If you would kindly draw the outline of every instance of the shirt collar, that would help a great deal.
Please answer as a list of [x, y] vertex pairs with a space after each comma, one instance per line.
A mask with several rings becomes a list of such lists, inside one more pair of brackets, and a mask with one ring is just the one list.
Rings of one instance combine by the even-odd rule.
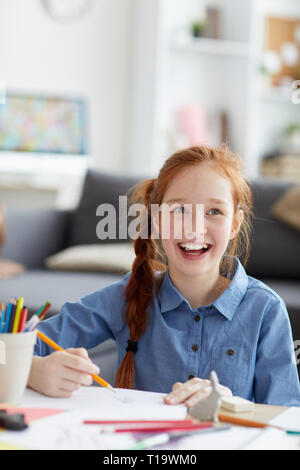
[[[232, 319], [242, 300], [246, 292], [248, 285], [248, 277], [242, 264], [238, 258], [234, 256], [234, 264], [232, 280], [228, 287], [225, 290], [212, 304], [219, 312], [229, 320]], [[165, 273], [163, 281], [158, 296], [160, 303], [162, 313], [175, 309], [183, 302], [187, 303], [191, 309], [191, 306], [187, 300], [177, 289], [172, 282], [169, 275], [168, 269]]]

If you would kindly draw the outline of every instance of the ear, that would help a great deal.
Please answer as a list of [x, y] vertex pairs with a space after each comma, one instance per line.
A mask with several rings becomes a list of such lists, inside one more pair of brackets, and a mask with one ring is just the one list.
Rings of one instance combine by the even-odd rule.
[[243, 222], [244, 218], [244, 213], [242, 209], [238, 209], [237, 213], [235, 217], [235, 221], [233, 223], [231, 232], [230, 236], [230, 240], [232, 240], [238, 233]]

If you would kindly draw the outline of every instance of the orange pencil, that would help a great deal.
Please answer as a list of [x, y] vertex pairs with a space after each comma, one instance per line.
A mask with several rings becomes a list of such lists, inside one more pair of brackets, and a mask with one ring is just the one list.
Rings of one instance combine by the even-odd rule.
[[[37, 331], [37, 335], [38, 337], [52, 348], [57, 351], [64, 351], [64, 349], [62, 348], [56, 343], [44, 334], [38, 330]], [[95, 381], [102, 386], [110, 389], [111, 391], [115, 392], [114, 388], [107, 382], [105, 380], [98, 376], [94, 374], [90, 374], [94, 381]]]
[[267, 423], [259, 422], [238, 417], [226, 415], [224, 414], [219, 414], [218, 417], [220, 421], [229, 423], [243, 426], [248, 427], [253, 427], [260, 428], [271, 427], [276, 428], [281, 430], [285, 430], [282, 427], [275, 425]]

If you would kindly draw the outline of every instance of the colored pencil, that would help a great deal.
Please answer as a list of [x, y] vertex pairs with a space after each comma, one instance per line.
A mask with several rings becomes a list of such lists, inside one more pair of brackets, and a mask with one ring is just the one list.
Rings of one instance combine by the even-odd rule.
[[46, 302], [46, 304], [42, 307], [39, 310], [36, 314], [34, 314], [26, 325], [24, 329], [24, 333], [25, 332], [33, 331], [44, 318], [48, 312], [52, 305], [48, 302]]
[[12, 303], [13, 299], [11, 297], [10, 299], [6, 309], [6, 313], [5, 324], [4, 333], [8, 333], [9, 326], [11, 313], [13, 303], [12, 305]]
[[221, 414], [218, 415], [220, 421], [235, 424], [244, 426], [249, 427], [253, 427], [264, 428], [269, 426], [269, 424], [246, 419], [245, 418], [241, 418], [234, 416], [232, 416]]
[[244, 418], [237, 417], [223, 414], [219, 414], [218, 416], [220, 421], [228, 423], [230, 423], [247, 427], [264, 428], [269, 427], [277, 429], [284, 431], [288, 434], [300, 434], [300, 429], [298, 430], [292, 430], [286, 429], [281, 426], [276, 425], [269, 423], [258, 422], [253, 420], [249, 420]]
[[12, 333], [13, 326], [14, 324], [16, 310], [17, 304], [16, 306], [16, 301], [17, 300], [13, 299], [12, 304], [11, 314], [10, 317], [8, 329], [8, 333]]
[[20, 320], [20, 316], [24, 305], [24, 299], [23, 297], [19, 297], [17, 301], [15, 316], [14, 322], [12, 330], [12, 333], [17, 333], [18, 331], [19, 324]]
[[27, 319], [28, 311], [27, 307], [24, 307], [22, 310], [21, 314], [20, 319], [18, 330], [18, 332], [22, 332], [23, 331], [26, 320]]
[[36, 314], [38, 317], [42, 315], [41, 314], [45, 311], [43, 310], [47, 309], [47, 312], [51, 306], [50, 302], [47, 301], [38, 311]]
[[43, 320], [50, 309], [52, 305], [48, 301], [47, 306], [44, 306], [43, 310], [39, 313], [38, 317], [39, 321], [38, 322], [35, 326], [34, 328], [36, 328], [39, 323]]
[[0, 319], [0, 334], [2, 333], [3, 329], [5, 313], [5, 306], [2, 302], [1, 306]]
[[[182, 423], [185, 424], [194, 424], [199, 422], [192, 419], [174, 420], [95, 420], [89, 419], [82, 422], [85, 424], [89, 424], [102, 425], [107, 424], [112, 425], [127, 424], [125, 425], [140, 424], [163, 424], [168, 425], [173, 424], [178, 425]], [[203, 421], [202, 424], [203, 424], [207, 423]]]
[[203, 424], [202, 423], [185, 425], [181, 424], [177, 425], [173, 424], [168, 425], [166, 424], [152, 424], [148, 426], [144, 425], [138, 425], [122, 427], [117, 426], [103, 425], [100, 432], [106, 432], [123, 433], [134, 432], [138, 433], [140, 432], [144, 433], [167, 432], [171, 432], [178, 431], [176, 432], [191, 431], [196, 431], [202, 429], [206, 429], [214, 427], [214, 422]]
[[36, 314], [34, 314], [26, 324], [23, 331], [26, 332], [28, 332], [32, 331], [39, 322], [40, 321], [39, 316], [38, 318]]
[[[43, 341], [47, 344], [53, 349], [57, 351], [64, 351], [64, 349], [62, 348], [56, 343], [44, 334], [38, 330], [37, 331], [37, 336]], [[102, 386], [107, 388], [114, 392], [115, 391], [111, 385], [103, 379], [100, 377], [94, 374], [90, 374], [94, 381], [95, 381]]]
[[230, 426], [213, 426], [209, 428], [192, 431], [177, 432], [161, 433], [138, 441], [131, 447], [126, 450], [144, 450], [149, 449], [158, 445], [161, 445], [173, 440], [196, 435], [209, 432], [216, 432], [230, 429]]

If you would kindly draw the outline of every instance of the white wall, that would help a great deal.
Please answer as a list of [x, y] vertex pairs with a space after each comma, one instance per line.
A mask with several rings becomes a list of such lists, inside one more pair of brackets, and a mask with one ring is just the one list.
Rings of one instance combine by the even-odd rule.
[[16, 90], [87, 96], [89, 103], [90, 137], [90, 154], [94, 158], [96, 167], [109, 171], [118, 172], [126, 167], [126, 160], [128, 113], [127, 108], [130, 98], [128, 94], [129, 79], [131, 19], [131, 0], [95, 0], [90, 11], [80, 18], [68, 23], [60, 23], [51, 18], [44, 8], [41, 0], [0, 0], [0, 80], [6, 81], [8, 89]]

